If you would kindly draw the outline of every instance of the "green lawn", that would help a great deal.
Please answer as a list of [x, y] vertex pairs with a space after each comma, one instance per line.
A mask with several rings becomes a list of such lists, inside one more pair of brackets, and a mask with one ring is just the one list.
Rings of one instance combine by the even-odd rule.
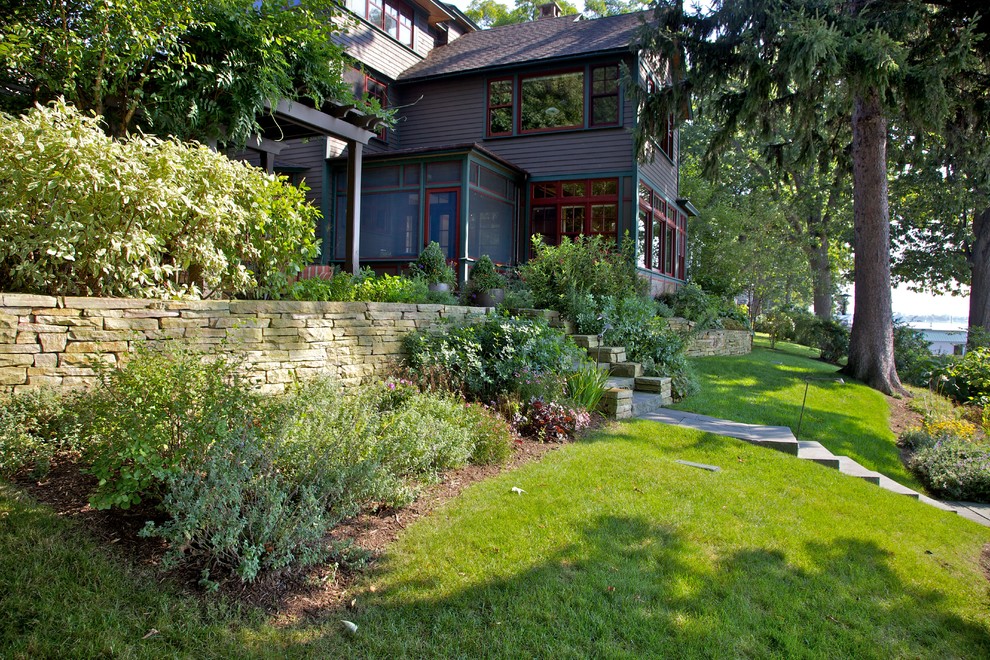
[[817, 350], [780, 341], [772, 351], [766, 338], [757, 336], [752, 353], [744, 356], [698, 358], [691, 361], [701, 381], [701, 392], [675, 405], [677, 409], [748, 423], [785, 426], [797, 431], [806, 384], [805, 375], [825, 380], [811, 380], [799, 439], [819, 441], [835, 454], [849, 456], [867, 468], [877, 471], [911, 488], [922, 490], [922, 486], [901, 462], [895, 436], [889, 429], [889, 406], [884, 395], [846, 377], [844, 385], [837, 383], [837, 367], [815, 360]]
[[[583, 657], [821, 656], [840, 657], [990, 657], [990, 598], [978, 561], [990, 529], [793, 457], [708, 434], [638, 421], [618, 424], [522, 468], [475, 485], [431, 515], [411, 525], [354, 594], [358, 607], [297, 628], [280, 628], [226, 614], [202, 612], [189, 598], [170, 594], [140, 572], [117, 569], [45, 509], [0, 487], [0, 585], [2, 657], [109, 655], [130, 656], [197, 655], [356, 657], [416, 656]], [[676, 463], [678, 458], [722, 467], [716, 474]], [[356, 635], [344, 633], [339, 620], [345, 618], [359, 624]], [[152, 627], [160, 632], [141, 639]]]

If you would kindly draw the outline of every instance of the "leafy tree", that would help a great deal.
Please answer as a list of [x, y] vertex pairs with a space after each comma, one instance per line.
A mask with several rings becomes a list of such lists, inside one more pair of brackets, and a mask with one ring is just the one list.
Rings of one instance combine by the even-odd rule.
[[812, 157], [821, 138], [815, 131], [824, 112], [848, 122], [851, 130], [856, 304], [846, 372], [887, 394], [901, 389], [894, 363], [891, 301], [890, 234], [887, 182], [887, 131], [892, 117], [907, 129], [936, 127], [944, 121], [951, 103], [950, 80], [970, 67], [975, 30], [973, 24], [938, 10], [925, 0], [714, 0], [711, 11], [685, 10], [683, 0], [669, 0], [658, 5], [657, 24], [642, 33], [646, 51], [667, 61], [673, 84], [650, 95], [643, 92], [640, 135], [658, 134], [674, 109], [681, 109], [691, 93], [705, 96], [704, 106], [719, 127], [708, 149], [714, 159], [726, 151], [741, 128], [763, 136], [772, 136], [783, 119], [802, 131], [795, 132], [798, 151]]
[[[540, 15], [540, 6], [545, 3], [538, 0], [516, 0], [515, 7], [511, 9], [498, 0], [473, 0], [464, 13], [482, 28], [489, 28], [522, 23], [538, 19]], [[562, 15], [571, 15], [579, 13], [576, 6], [564, 0], [556, 0], [561, 10]]]
[[347, 99], [350, 93], [342, 80], [343, 50], [329, 38], [334, 29], [331, 18], [338, 7], [330, 0], [301, 0], [288, 10], [284, 0], [216, 0], [199, 4], [173, 0], [144, 0], [140, 2], [89, 2], [85, 0], [24, 0], [9, 3], [0, 16], [0, 109], [15, 114], [60, 97], [82, 109], [103, 116], [110, 134], [118, 137], [138, 129], [188, 139], [217, 140], [240, 146], [258, 128], [257, 117], [281, 99], [308, 100], [318, 105], [329, 99]]
[[648, 3], [641, 0], [585, 0], [585, 9], [584, 14], [589, 17], [596, 18], [630, 13], [643, 10], [647, 8]]

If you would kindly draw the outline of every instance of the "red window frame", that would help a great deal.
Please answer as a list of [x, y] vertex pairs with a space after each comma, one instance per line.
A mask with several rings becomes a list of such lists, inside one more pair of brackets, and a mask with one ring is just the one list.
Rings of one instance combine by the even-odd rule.
[[[588, 78], [587, 71], [583, 68], [575, 68], [540, 72], [519, 76], [516, 98], [516, 105], [518, 109], [516, 113], [516, 130], [518, 135], [526, 135], [580, 129], [585, 128], [588, 123], [587, 112], [588, 86]], [[529, 79], [555, 77], [579, 72], [582, 76], [582, 118], [579, 124], [536, 129], [523, 129], [522, 125], [523, 83]]]
[[[514, 78], [509, 77], [507, 78], [496, 78], [488, 81], [487, 92], [486, 131], [488, 136], [511, 135], [514, 124], [514, 118], [516, 94]], [[492, 132], [492, 123], [493, 111], [508, 108], [510, 115], [509, 130], [498, 132]], [[492, 89], [493, 85], [502, 82], [508, 82], [510, 86], [509, 102], [496, 104], [492, 102]]]
[[[588, 122], [589, 126], [614, 126], [620, 124], [620, 114], [621, 110], [619, 88], [619, 68], [617, 63], [590, 67], [591, 77], [588, 88], [589, 92], [589, 113]], [[613, 96], [615, 100], [616, 114], [614, 121], [600, 122], [595, 122], [595, 114], [594, 109], [596, 100], [609, 98]], [[601, 92], [596, 90], [596, 72], [606, 72], [612, 70], [614, 77], [610, 78], [606, 75], [602, 82], [611, 86], [603, 87]]]
[[[411, 48], [414, 41], [414, 29], [413, 12], [405, 5], [394, 0], [366, 0], [363, 16], [367, 21], [379, 28], [395, 40]], [[378, 9], [380, 18], [372, 19], [372, 7]], [[388, 18], [393, 19], [393, 25], [389, 25]]]
[[[620, 184], [619, 179], [610, 177], [587, 179], [572, 179], [535, 182], [530, 185], [530, 228], [533, 233], [540, 233], [548, 243], [559, 244], [561, 237], [566, 236], [573, 239], [580, 235], [591, 236], [606, 236], [618, 241], [619, 216], [618, 218]], [[596, 209], [614, 207], [614, 229], [610, 231], [592, 231]], [[552, 210], [554, 214], [555, 225], [553, 234], [534, 231], [537, 214]], [[568, 210], [580, 210], [583, 217], [580, 231], [566, 230], [565, 221]], [[595, 194], [595, 184], [610, 184], [613, 192]], [[576, 186], [583, 186], [583, 190], [578, 190]]]
[[685, 279], [687, 216], [644, 183], [640, 183], [639, 192], [639, 201], [638, 230], [642, 235], [638, 237], [637, 244], [641, 253], [638, 257], [638, 265], [643, 268], [681, 280]]
[[[388, 95], [388, 85], [368, 75], [365, 75], [365, 90], [368, 96], [377, 99], [383, 109], [388, 107], [389, 102]], [[381, 128], [377, 134], [377, 138], [387, 143], [387, 129]]]
[[424, 249], [430, 241], [435, 240], [439, 243], [439, 237], [435, 237], [431, 236], [430, 231], [431, 213], [430, 215], [430, 196], [435, 193], [453, 193], [455, 200], [454, 205], [453, 230], [453, 242], [452, 244], [455, 255], [460, 254], [461, 202], [462, 187], [431, 187], [425, 190], [425, 211], [423, 221], [423, 234], [424, 238], [423, 245]]

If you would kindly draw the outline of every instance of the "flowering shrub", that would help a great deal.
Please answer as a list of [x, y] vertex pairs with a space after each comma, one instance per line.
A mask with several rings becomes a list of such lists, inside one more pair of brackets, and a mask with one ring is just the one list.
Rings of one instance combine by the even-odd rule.
[[542, 442], [564, 442], [573, 439], [577, 431], [586, 428], [590, 425], [591, 417], [586, 411], [573, 409], [556, 402], [548, 402], [537, 399], [530, 402], [525, 413], [519, 423], [519, 432], [527, 437], [531, 437]]
[[926, 486], [939, 496], [950, 499], [983, 502], [990, 502], [990, 444], [984, 443], [968, 442], [957, 438], [946, 438], [918, 451], [911, 460], [910, 466]]

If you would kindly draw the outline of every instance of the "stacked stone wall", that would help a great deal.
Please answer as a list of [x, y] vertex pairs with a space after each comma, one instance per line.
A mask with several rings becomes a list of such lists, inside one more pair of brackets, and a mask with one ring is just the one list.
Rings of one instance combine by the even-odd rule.
[[489, 312], [486, 308], [416, 304], [212, 300], [198, 301], [57, 297], [0, 293], [0, 391], [8, 392], [44, 386], [71, 388], [89, 387], [96, 383], [94, 360], [116, 365], [141, 345], [153, 350], [173, 346], [232, 355], [242, 361], [245, 374], [264, 392], [280, 392], [294, 380], [324, 374], [336, 377], [348, 385], [386, 376], [401, 357], [403, 336], [446, 319], [478, 318]]
[[[747, 330], [737, 330], [711, 329], [692, 335], [685, 353], [690, 357], [727, 356], [744, 355], [752, 352], [752, 333]], [[680, 332], [693, 332], [696, 324], [685, 319], [679, 318], [673, 318], [668, 320], [670, 327]]]

